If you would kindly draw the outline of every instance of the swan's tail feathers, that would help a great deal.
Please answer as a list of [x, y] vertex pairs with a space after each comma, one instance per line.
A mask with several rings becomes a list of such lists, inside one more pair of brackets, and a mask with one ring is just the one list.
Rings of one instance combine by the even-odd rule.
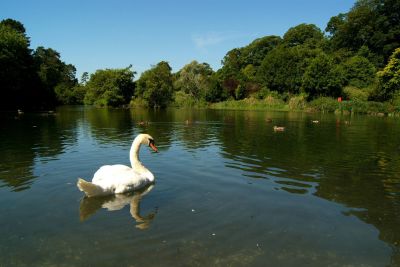
[[81, 178], [78, 178], [77, 187], [78, 185], [79, 190], [84, 192], [88, 197], [104, 195], [105, 193], [105, 191], [101, 187], [90, 182], [88, 182]]

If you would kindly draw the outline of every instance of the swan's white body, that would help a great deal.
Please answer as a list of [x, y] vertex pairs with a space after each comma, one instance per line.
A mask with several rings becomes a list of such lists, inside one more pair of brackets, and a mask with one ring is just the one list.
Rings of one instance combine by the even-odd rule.
[[123, 193], [143, 188], [144, 186], [154, 182], [154, 175], [139, 161], [139, 152], [141, 144], [149, 145], [153, 150], [157, 152], [157, 148], [154, 145], [153, 138], [147, 134], [140, 134], [133, 141], [130, 151], [130, 155], [131, 167], [119, 164], [115, 165], [106, 165], [99, 168], [93, 176], [92, 182], [88, 182], [80, 178], [79, 179], [77, 184], [78, 188], [88, 196], [97, 196], [115, 194]]

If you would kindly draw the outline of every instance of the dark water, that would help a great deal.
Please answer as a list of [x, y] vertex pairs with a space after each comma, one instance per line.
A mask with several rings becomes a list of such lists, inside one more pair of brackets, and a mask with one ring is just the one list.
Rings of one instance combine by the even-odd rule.
[[[400, 118], [271, 112], [207, 111], [171, 110], [165, 111], [113, 110], [63, 107], [54, 115], [27, 114], [14, 118], [14, 114], [2, 114], [0, 130], [0, 266], [357, 266], [400, 266]], [[142, 148], [141, 157], [143, 163], [157, 176], [155, 185], [140, 192], [114, 197], [85, 199], [75, 185], [78, 177], [90, 179], [100, 165], [120, 163], [129, 165], [128, 153], [133, 137], [142, 132], [147, 132], [155, 138], [160, 154], [151, 153], [148, 148]], [[285, 132], [273, 132], [273, 125], [286, 126]], [[144, 125], [139, 125], [140, 121], [149, 121]]]

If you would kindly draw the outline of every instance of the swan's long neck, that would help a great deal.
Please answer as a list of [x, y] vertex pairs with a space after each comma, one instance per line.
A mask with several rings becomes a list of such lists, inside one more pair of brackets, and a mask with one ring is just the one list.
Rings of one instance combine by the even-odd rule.
[[130, 160], [132, 168], [137, 172], [143, 174], [147, 176], [150, 181], [154, 181], [154, 177], [152, 173], [140, 162], [139, 157], [139, 152], [142, 141], [142, 139], [140, 138], [136, 138], [133, 142], [131, 147], [130, 154]]
[[138, 165], [141, 166], [143, 166], [139, 159], [139, 152], [141, 144], [141, 139], [136, 138], [133, 142], [130, 151], [130, 157], [131, 167], [135, 169]]

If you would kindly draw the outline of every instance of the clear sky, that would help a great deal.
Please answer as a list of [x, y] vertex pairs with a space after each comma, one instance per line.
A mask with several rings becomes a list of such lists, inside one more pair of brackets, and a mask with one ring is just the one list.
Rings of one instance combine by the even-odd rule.
[[219, 69], [221, 60], [229, 50], [247, 45], [255, 39], [268, 35], [283, 35], [288, 29], [301, 23], [313, 23], [323, 30], [332, 16], [348, 12], [356, 0], [200, 0], [156, 0], [150, 1], [116, 0], [4, 0], [0, 3], [0, 19], [12, 18], [23, 23], [31, 40], [31, 49], [41, 46], [54, 49], [60, 53], [63, 61], [76, 66], [78, 78], [85, 71], [92, 73], [98, 69], [127, 67], [132, 64], [134, 70], [140, 73], [161, 61], [168, 61], [175, 72], [193, 60], [209, 63], [214, 70]]

